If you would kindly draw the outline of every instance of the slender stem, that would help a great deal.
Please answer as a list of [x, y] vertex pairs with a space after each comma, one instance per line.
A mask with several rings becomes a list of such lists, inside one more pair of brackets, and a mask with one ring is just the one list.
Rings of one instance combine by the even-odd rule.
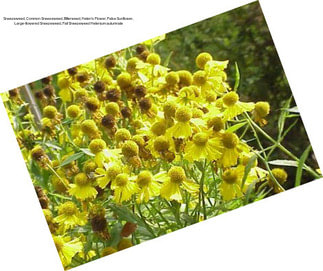
[[[249, 124], [256, 129], [267, 139], [274, 144], [277, 145], [278, 148], [290, 157], [296, 161], [299, 162], [299, 158], [297, 157], [287, 149], [279, 142], [278, 142], [270, 136], [253, 121], [247, 113], [245, 113], [245, 115], [248, 120]], [[317, 173], [310, 167], [308, 166], [304, 163], [303, 168], [307, 171], [314, 177], [316, 178], [320, 178], [321, 176]]]

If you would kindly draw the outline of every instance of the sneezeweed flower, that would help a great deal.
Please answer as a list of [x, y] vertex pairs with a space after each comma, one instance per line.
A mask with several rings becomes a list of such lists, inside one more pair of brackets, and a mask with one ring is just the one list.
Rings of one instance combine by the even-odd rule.
[[180, 107], [176, 110], [175, 115], [176, 123], [172, 127], [168, 129], [169, 134], [174, 137], [177, 138], [184, 137], [182, 138], [187, 138], [191, 136], [192, 134], [192, 129], [190, 123], [191, 117], [192, 119], [192, 114], [191, 110], [187, 107], [185, 106], [181, 106], [183, 107]]
[[254, 103], [250, 102], [249, 103], [241, 102], [239, 100], [239, 96], [236, 92], [232, 91], [227, 93], [221, 98], [223, 102], [224, 107], [223, 118], [225, 120], [230, 120], [239, 115], [245, 112], [248, 112], [253, 110], [255, 106]]
[[223, 148], [222, 153], [222, 159], [221, 159], [223, 167], [228, 167], [236, 165], [238, 160], [239, 152], [238, 148], [239, 140], [238, 136], [235, 134], [230, 132], [226, 132], [221, 135], [222, 139]]
[[219, 159], [222, 155], [222, 143], [220, 138], [219, 137], [209, 138], [209, 137], [208, 133], [204, 132], [199, 132], [193, 136], [192, 140], [188, 142], [185, 148], [185, 153], [184, 158], [191, 162], [200, 160], [201, 159], [206, 159], [209, 161], [211, 161]]
[[71, 196], [74, 196], [79, 200], [83, 201], [89, 199], [95, 198], [98, 193], [96, 189], [92, 186], [92, 182], [85, 173], [78, 173], [74, 178], [74, 184], [70, 184], [70, 188], [68, 191]]
[[46, 168], [50, 162], [50, 161], [47, 155], [41, 146], [37, 145], [31, 150], [30, 154], [32, 159], [38, 163], [41, 167]]
[[107, 256], [117, 252], [118, 250], [112, 247], [106, 247], [102, 250], [101, 255], [101, 257]]
[[255, 105], [255, 107], [253, 113], [255, 121], [259, 123], [262, 127], [263, 126], [267, 124], [267, 120], [265, 118], [270, 112], [270, 106], [268, 102], [257, 102]]
[[183, 196], [182, 197], [183, 190], [184, 190], [194, 195], [195, 194], [199, 191], [199, 185], [187, 179], [185, 172], [183, 168], [178, 166], [173, 166], [168, 172], [168, 174], [160, 177], [159, 179], [163, 182], [163, 184], [160, 191], [160, 195], [164, 198], [168, 200], [174, 200], [180, 202], [182, 202]]
[[[284, 169], [280, 168], [274, 168], [273, 170], [272, 168], [272, 173], [275, 178], [280, 185], [282, 185], [287, 181], [288, 175], [287, 173]], [[273, 187], [275, 192], [277, 193], [282, 192], [282, 190], [276, 183], [269, 174], [268, 178], [268, 182], [269, 186]]]
[[150, 198], [158, 196], [160, 193], [160, 183], [157, 182], [158, 177], [153, 176], [151, 172], [147, 170], [144, 170], [139, 173], [137, 177], [136, 182], [139, 188], [139, 191], [137, 195], [137, 202], [139, 203], [144, 202], [148, 202]]
[[131, 135], [129, 131], [130, 130], [128, 130], [124, 128], [121, 128], [117, 130], [115, 134], [115, 138], [117, 142], [118, 143], [123, 142], [127, 140], [130, 140], [131, 139]]
[[95, 171], [98, 177], [97, 176], [96, 180], [100, 188], [104, 189], [107, 185], [113, 181], [117, 176], [118, 175], [122, 173], [122, 168], [118, 163], [114, 163], [112, 162], [107, 165], [107, 169], [105, 170], [102, 168], [97, 168]]
[[67, 109], [67, 113], [68, 117], [69, 117], [73, 119], [77, 118], [80, 114], [81, 112], [81, 108], [80, 110], [79, 106], [74, 104], [75, 105], [70, 105]]
[[72, 237], [59, 235], [55, 236], [53, 235], [54, 242], [59, 255], [61, 260], [64, 267], [68, 267], [71, 263], [72, 259], [75, 255], [83, 250], [83, 245], [79, 238], [72, 239], [70, 238]]
[[119, 241], [121, 242], [119, 242], [117, 247], [119, 251], [132, 247], [133, 245], [130, 239], [126, 239], [124, 238]]
[[129, 175], [125, 173], [119, 173], [113, 181], [112, 179], [111, 189], [114, 190], [114, 198], [115, 202], [120, 203], [127, 201], [131, 198], [131, 196], [137, 192], [138, 192], [138, 187], [136, 183], [131, 180], [130, 179]]
[[103, 154], [103, 150], [106, 148], [106, 144], [104, 140], [100, 139], [94, 139], [90, 142], [89, 147], [90, 151], [94, 154], [95, 154], [95, 156], [94, 160], [99, 167], [103, 167], [103, 162], [104, 162], [106, 158], [104, 152]]
[[84, 120], [81, 124], [81, 128], [82, 132], [88, 136], [88, 137], [92, 139], [96, 138], [100, 138], [101, 137], [101, 133], [98, 128], [96, 124], [93, 120], [87, 119], [88, 120]]
[[64, 232], [77, 226], [81, 226], [85, 225], [87, 221], [85, 213], [81, 213], [74, 202], [70, 201], [67, 201], [57, 207], [58, 211], [58, 216], [54, 217], [54, 222], [58, 223], [62, 231], [63, 232]]
[[202, 52], [204, 53], [201, 53], [197, 56], [195, 61], [198, 68], [203, 69], [204, 69], [205, 66], [207, 62], [213, 60], [212, 56], [208, 53], [206, 52]]
[[244, 169], [242, 168], [230, 168], [226, 170], [225, 170], [222, 175], [222, 181], [220, 185], [220, 189], [223, 200], [228, 201], [242, 196], [243, 194], [241, 190], [241, 183], [244, 173]]

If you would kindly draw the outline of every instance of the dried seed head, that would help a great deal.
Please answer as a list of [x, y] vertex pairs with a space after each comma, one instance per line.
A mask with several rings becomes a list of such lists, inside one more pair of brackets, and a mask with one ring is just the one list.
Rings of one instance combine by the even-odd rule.
[[145, 86], [142, 85], [140, 86], [135, 87], [134, 92], [137, 98], [142, 98], [146, 95], [147, 91]]
[[44, 95], [49, 98], [54, 97], [55, 95], [55, 90], [53, 86], [49, 85], [50, 86], [46, 86], [43, 90]]
[[97, 81], [94, 85], [94, 90], [98, 93], [103, 93], [101, 92], [105, 91], [105, 85], [103, 81]]
[[141, 109], [141, 110], [146, 111], [147, 111], [152, 107], [152, 103], [150, 99], [148, 98], [142, 98], [141, 100], [140, 98], [139, 105]]
[[111, 55], [107, 57], [105, 61], [105, 67], [108, 69], [110, 69], [116, 66], [116, 60], [114, 56], [112, 55]]
[[120, 100], [121, 96], [121, 92], [119, 90], [115, 89], [111, 89], [107, 91], [106, 95], [106, 99], [112, 102], [118, 102]]
[[85, 104], [88, 109], [93, 112], [94, 112], [99, 109], [100, 105], [100, 104], [99, 100], [95, 97], [89, 97], [86, 102]]
[[67, 70], [70, 76], [73, 76], [77, 74], [77, 69], [78, 68], [75, 67], [71, 68]]
[[121, 114], [123, 117], [124, 118], [130, 118], [131, 116], [132, 111], [131, 110], [129, 107], [125, 107], [121, 109]]
[[114, 127], [116, 123], [116, 121], [114, 117], [115, 116], [113, 116], [109, 114], [108, 114], [104, 116], [101, 121], [102, 126], [103, 126], [110, 129]]

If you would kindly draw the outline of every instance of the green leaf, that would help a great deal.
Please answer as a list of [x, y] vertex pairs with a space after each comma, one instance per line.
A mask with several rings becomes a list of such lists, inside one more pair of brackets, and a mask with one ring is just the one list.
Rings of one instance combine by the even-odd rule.
[[235, 82], [233, 91], [237, 91], [238, 88], [240, 83], [240, 75], [239, 68], [237, 62], [235, 62], [235, 72], [236, 70], [235, 77]]
[[54, 144], [47, 142], [45, 144], [47, 147], [59, 150], [63, 149], [62, 148]]
[[293, 107], [288, 109], [287, 111], [291, 112], [292, 113], [299, 113], [298, 107], [296, 106]]
[[77, 160], [83, 156], [85, 154], [82, 152], [78, 152], [80, 153], [76, 153], [70, 156], [66, 159], [60, 164], [60, 167], [67, 165], [73, 161]]
[[[126, 206], [111, 204], [109, 206], [113, 212], [117, 214], [119, 218], [119, 219], [124, 220], [128, 222], [136, 223], [141, 222], [140, 218], [138, 217], [127, 209], [129, 208], [124, 207]], [[143, 224], [142, 222], [141, 224]]]
[[173, 51], [171, 51], [168, 55], [166, 59], [163, 64], [163, 66], [167, 67], [169, 63], [170, 59], [173, 54]]
[[273, 161], [269, 161], [268, 164], [280, 166], [285, 166], [298, 167], [298, 165], [297, 161], [291, 160], [271, 160]]
[[230, 127], [225, 131], [229, 132], [234, 132], [236, 131], [247, 124], [247, 122], [241, 122], [243, 123], [239, 123], [234, 125]]
[[295, 182], [295, 187], [300, 185], [301, 183], [302, 174], [303, 166], [308, 156], [311, 149], [311, 145], [309, 145], [305, 150], [301, 156], [298, 162], [298, 165], [296, 173]]
[[246, 166], [245, 165], [244, 175], [242, 179], [242, 183], [241, 187], [243, 188], [246, 180], [251, 169], [255, 162], [257, 158], [256, 154], [255, 156], [254, 154], [249, 160]]
[[87, 148], [80, 148], [80, 150], [84, 153], [89, 156], [93, 156], [94, 158], [95, 154], [94, 154]]
[[290, 101], [291, 103], [292, 95], [285, 103], [283, 107], [282, 106], [282, 110], [278, 120], [278, 137], [279, 139], [284, 129], [285, 122], [286, 118], [289, 114], [288, 110], [290, 106]]

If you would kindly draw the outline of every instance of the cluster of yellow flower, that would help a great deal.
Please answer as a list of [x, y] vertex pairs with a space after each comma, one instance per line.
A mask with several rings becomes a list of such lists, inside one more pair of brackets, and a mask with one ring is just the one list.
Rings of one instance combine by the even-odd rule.
[[[265, 118], [270, 112], [269, 103], [262, 101], [257, 103], [240, 101], [236, 88], [232, 90], [227, 82], [226, 70], [229, 61], [216, 61], [209, 53], [203, 52], [196, 56], [197, 70], [193, 74], [188, 70], [172, 71], [161, 63], [161, 57], [142, 43], [135, 48], [122, 51], [64, 71], [55, 76], [42, 79], [43, 89], [33, 92], [42, 111], [40, 130], [18, 90], [11, 90], [6, 105], [11, 114], [18, 140], [35, 184], [37, 193], [64, 267], [68, 268], [123, 249], [141, 241], [136, 232], [137, 224], [147, 228], [153, 237], [174, 230], [170, 216], [174, 214], [178, 229], [181, 225], [181, 212], [191, 216], [195, 222], [215, 214], [212, 210], [220, 203], [243, 198], [245, 194], [255, 189], [257, 183], [265, 183], [276, 191], [288, 179], [284, 169], [274, 169], [271, 175], [257, 164], [257, 152], [238, 136], [237, 130], [248, 125], [249, 113], [260, 126], [267, 124]], [[128, 213], [135, 215], [135, 221], [109, 209], [111, 205], [125, 207]], [[27, 114], [20, 118], [16, 112], [25, 106]], [[110, 230], [117, 222], [121, 229], [110, 234]], [[153, 214], [163, 219], [163, 223], [155, 223]], [[157, 225], [167, 230], [159, 232], [153, 228]]]

